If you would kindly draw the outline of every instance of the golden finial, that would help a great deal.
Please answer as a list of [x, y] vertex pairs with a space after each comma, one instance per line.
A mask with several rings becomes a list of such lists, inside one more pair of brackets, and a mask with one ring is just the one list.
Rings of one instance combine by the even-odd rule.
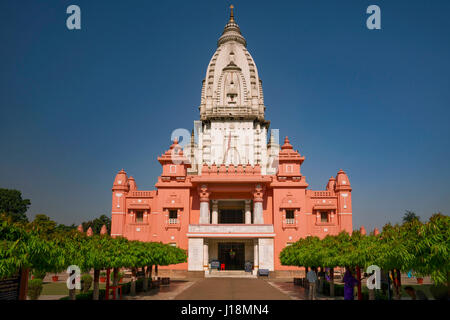
[[231, 11], [230, 12], [230, 20], [234, 20], [234, 15], [233, 11], [234, 7], [231, 3], [230, 7]]

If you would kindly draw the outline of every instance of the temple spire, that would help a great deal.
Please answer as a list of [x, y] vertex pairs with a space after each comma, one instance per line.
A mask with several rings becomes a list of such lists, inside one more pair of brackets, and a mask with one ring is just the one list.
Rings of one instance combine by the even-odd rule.
[[246, 41], [244, 37], [242, 35], [239, 27], [234, 18], [234, 6], [230, 4], [230, 16], [221, 36], [218, 41], [218, 46], [219, 46], [224, 43], [230, 41], [235, 41], [242, 44], [242, 45], [246, 46]]

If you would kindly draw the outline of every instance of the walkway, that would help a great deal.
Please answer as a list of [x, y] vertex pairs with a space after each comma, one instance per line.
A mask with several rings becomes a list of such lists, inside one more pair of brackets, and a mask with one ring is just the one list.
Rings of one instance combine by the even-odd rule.
[[207, 279], [201, 279], [175, 297], [176, 300], [291, 300], [290, 296], [270, 285], [267, 281], [259, 279], [233, 278], [209, 278]]

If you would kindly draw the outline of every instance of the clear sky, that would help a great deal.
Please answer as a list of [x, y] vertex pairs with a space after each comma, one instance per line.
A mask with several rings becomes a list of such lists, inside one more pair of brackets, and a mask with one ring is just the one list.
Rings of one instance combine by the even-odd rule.
[[[111, 189], [115, 174], [122, 168], [135, 177], [140, 189], [152, 189], [162, 169], [155, 158], [169, 148], [172, 129], [180, 128], [191, 129], [199, 114], [201, 84], [218, 39], [228, 18], [230, 1], [206, 0], [200, 1], [2, 0], [0, 7], [0, 187], [19, 189], [32, 203], [28, 216], [43, 212], [60, 223], [78, 223], [105, 214], [110, 215]], [[312, 189], [324, 189], [329, 178], [341, 168], [348, 173], [353, 190], [353, 221], [355, 229], [364, 224], [368, 230], [390, 222], [400, 222], [405, 210], [412, 210], [425, 219], [438, 210], [448, 214], [450, 210], [449, 129], [450, 110], [450, 1], [349, 1], [261, 1], [233, 1], [236, 19], [247, 42], [263, 83], [267, 119], [307, 158], [301, 169]], [[66, 8], [72, 4], [81, 6], [81, 30], [69, 31], [66, 27]], [[381, 30], [368, 30], [366, 8], [373, 3], [381, 7]]]

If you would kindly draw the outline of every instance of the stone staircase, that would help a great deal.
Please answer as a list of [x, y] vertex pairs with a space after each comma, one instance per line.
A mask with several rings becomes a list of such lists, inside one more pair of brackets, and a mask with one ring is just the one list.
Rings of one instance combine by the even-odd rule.
[[246, 272], [242, 270], [221, 270], [223, 271], [215, 270], [211, 270], [209, 271], [205, 271], [205, 278], [257, 278], [257, 276], [252, 274], [253, 273]]

